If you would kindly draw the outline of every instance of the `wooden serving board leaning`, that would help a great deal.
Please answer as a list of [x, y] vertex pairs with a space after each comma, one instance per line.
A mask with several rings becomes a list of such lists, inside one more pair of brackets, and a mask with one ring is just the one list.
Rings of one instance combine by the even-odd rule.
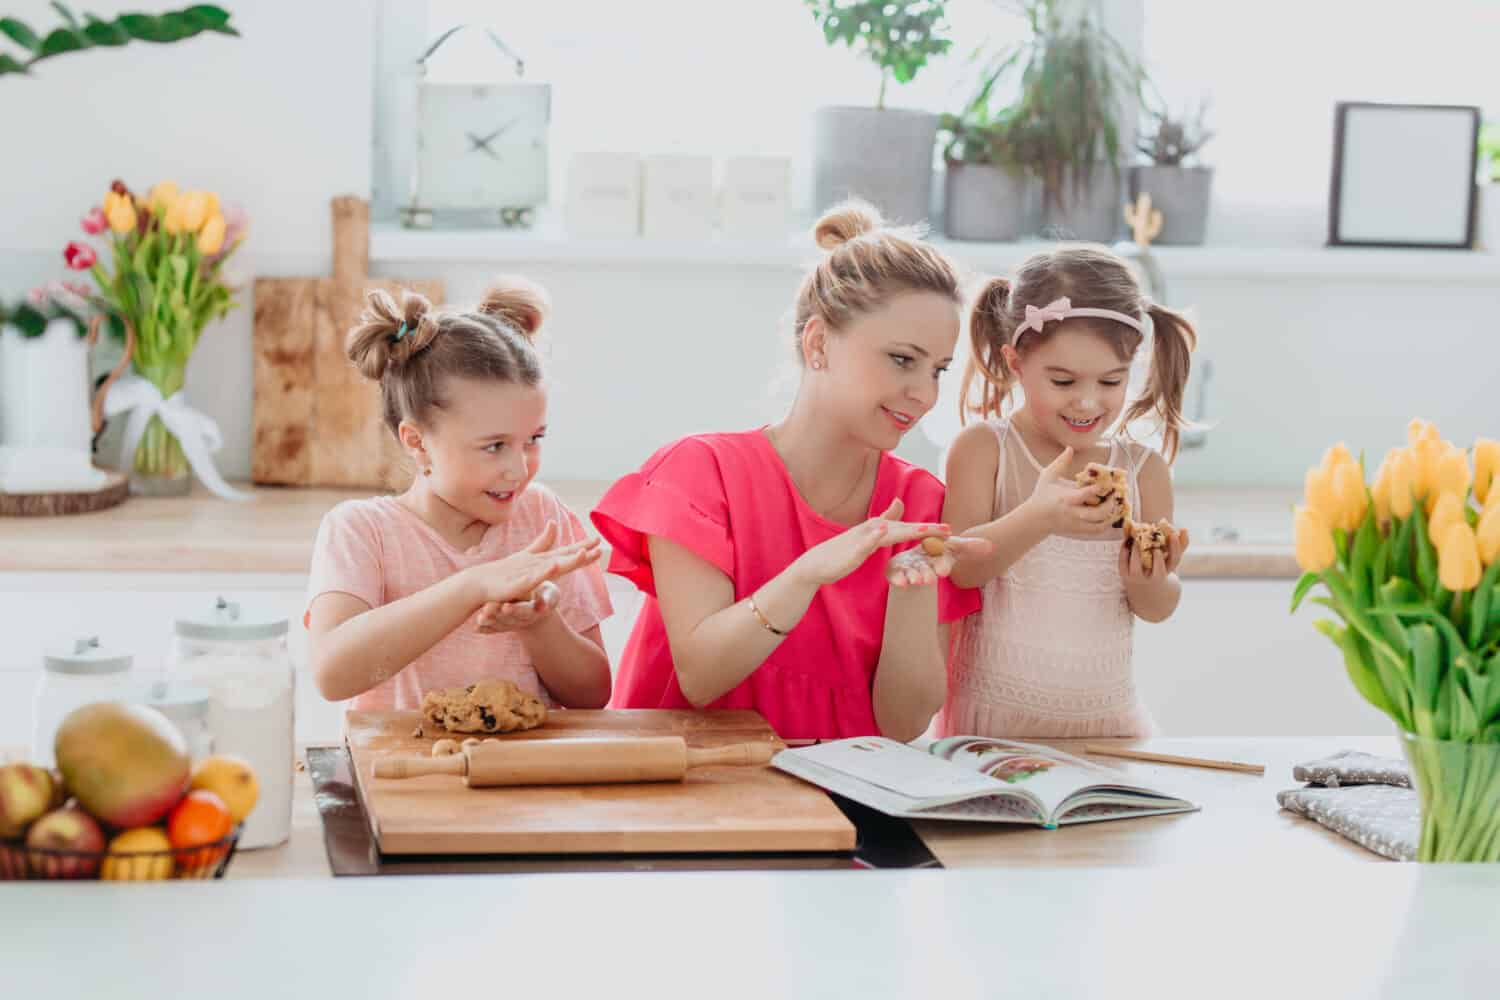
[[378, 385], [362, 376], [347, 358], [344, 345], [346, 331], [358, 320], [367, 290], [380, 287], [399, 297], [401, 289], [414, 290], [440, 305], [444, 296], [443, 284], [437, 280], [369, 279], [369, 205], [356, 197], [333, 199], [333, 276], [258, 278], [254, 283], [254, 384], [252, 478], [258, 484], [396, 489], [410, 476], [403, 453], [383, 423]]

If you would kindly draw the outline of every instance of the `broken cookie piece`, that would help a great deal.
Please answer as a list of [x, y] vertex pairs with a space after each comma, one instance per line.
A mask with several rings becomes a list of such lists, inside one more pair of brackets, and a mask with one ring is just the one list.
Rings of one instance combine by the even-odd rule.
[[541, 701], [507, 680], [486, 680], [466, 687], [427, 692], [423, 699], [422, 711], [425, 722], [452, 732], [468, 733], [479, 732], [489, 733], [528, 730], [541, 725], [546, 720], [547, 708]]
[[1125, 470], [1097, 463], [1089, 463], [1084, 470], [1075, 476], [1075, 483], [1081, 487], [1091, 488], [1098, 499], [1091, 502], [1091, 506], [1108, 504], [1115, 515], [1111, 527], [1123, 527], [1131, 512], [1128, 496], [1128, 477]]
[[1132, 521], [1127, 517], [1124, 523], [1125, 545], [1127, 549], [1133, 546], [1140, 548], [1140, 560], [1142, 568], [1148, 573], [1152, 571], [1158, 553], [1165, 559], [1169, 541], [1175, 532], [1173, 525], [1167, 519], [1162, 519], [1152, 524]]

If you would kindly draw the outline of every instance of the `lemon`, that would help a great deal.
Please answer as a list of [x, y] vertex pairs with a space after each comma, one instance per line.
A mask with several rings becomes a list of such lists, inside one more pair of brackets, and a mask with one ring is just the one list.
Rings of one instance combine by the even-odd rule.
[[242, 823], [253, 809], [258, 799], [258, 780], [252, 767], [242, 759], [228, 754], [220, 754], [207, 757], [198, 762], [192, 771], [190, 789], [212, 791], [220, 797], [229, 811], [233, 822], [237, 824]]
[[[156, 827], [141, 827], [124, 831], [110, 841], [100, 875], [103, 880], [130, 881], [146, 881], [171, 878], [173, 867], [170, 842], [165, 831]], [[154, 855], [148, 855], [144, 852], [162, 852]]]

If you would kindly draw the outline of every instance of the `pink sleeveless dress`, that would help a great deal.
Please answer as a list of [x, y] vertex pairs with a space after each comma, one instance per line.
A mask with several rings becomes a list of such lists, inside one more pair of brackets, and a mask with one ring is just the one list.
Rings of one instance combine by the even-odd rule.
[[[1069, 738], [1144, 737], [1155, 733], [1155, 725], [1138, 698], [1132, 672], [1133, 615], [1128, 606], [1118, 566], [1119, 538], [1083, 539], [1053, 535], [1045, 539], [983, 588], [982, 610], [956, 623], [947, 699], [937, 722], [938, 734], [1022, 738]], [[1007, 417], [987, 422], [998, 439], [999, 457], [993, 517], [1004, 516], [1030, 496], [1042, 468]], [[1127, 469], [1131, 510], [1140, 511], [1138, 472], [1149, 452], [1147, 446], [1117, 438], [1110, 439], [1109, 465]]]

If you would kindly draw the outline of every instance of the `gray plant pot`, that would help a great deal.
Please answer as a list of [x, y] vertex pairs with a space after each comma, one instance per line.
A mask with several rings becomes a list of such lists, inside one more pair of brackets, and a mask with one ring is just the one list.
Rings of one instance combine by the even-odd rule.
[[930, 209], [934, 149], [939, 116], [927, 112], [899, 109], [878, 109], [867, 107], [827, 107], [814, 112], [814, 210], [819, 213], [847, 198], [857, 197], [873, 203], [888, 220], [903, 223], [927, 221]]
[[[1120, 171], [1106, 163], [1094, 166], [1084, 190], [1075, 190], [1071, 182], [1065, 182], [1062, 205], [1044, 203], [1041, 213], [1041, 234], [1045, 239], [1112, 243], [1123, 225], [1123, 185]], [[1039, 183], [1037, 198], [1045, 200]]]
[[1200, 245], [1204, 243], [1211, 200], [1213, 167], [1176, 167], [1148, 165], [1132, 168], [1130, 197], [1132, 201], [1142, 193], [1150, 194], [1153, 208], [1161, 210], [1163, 217], [1163, 229], [1153, 242], [1160, 245]]
[[950, 162], [945, 173], [945, 233], [954, 240], [1013, 241], [1025, 234], [1026, 198], [1030, 179], [1025, 173], [997, 166]]

